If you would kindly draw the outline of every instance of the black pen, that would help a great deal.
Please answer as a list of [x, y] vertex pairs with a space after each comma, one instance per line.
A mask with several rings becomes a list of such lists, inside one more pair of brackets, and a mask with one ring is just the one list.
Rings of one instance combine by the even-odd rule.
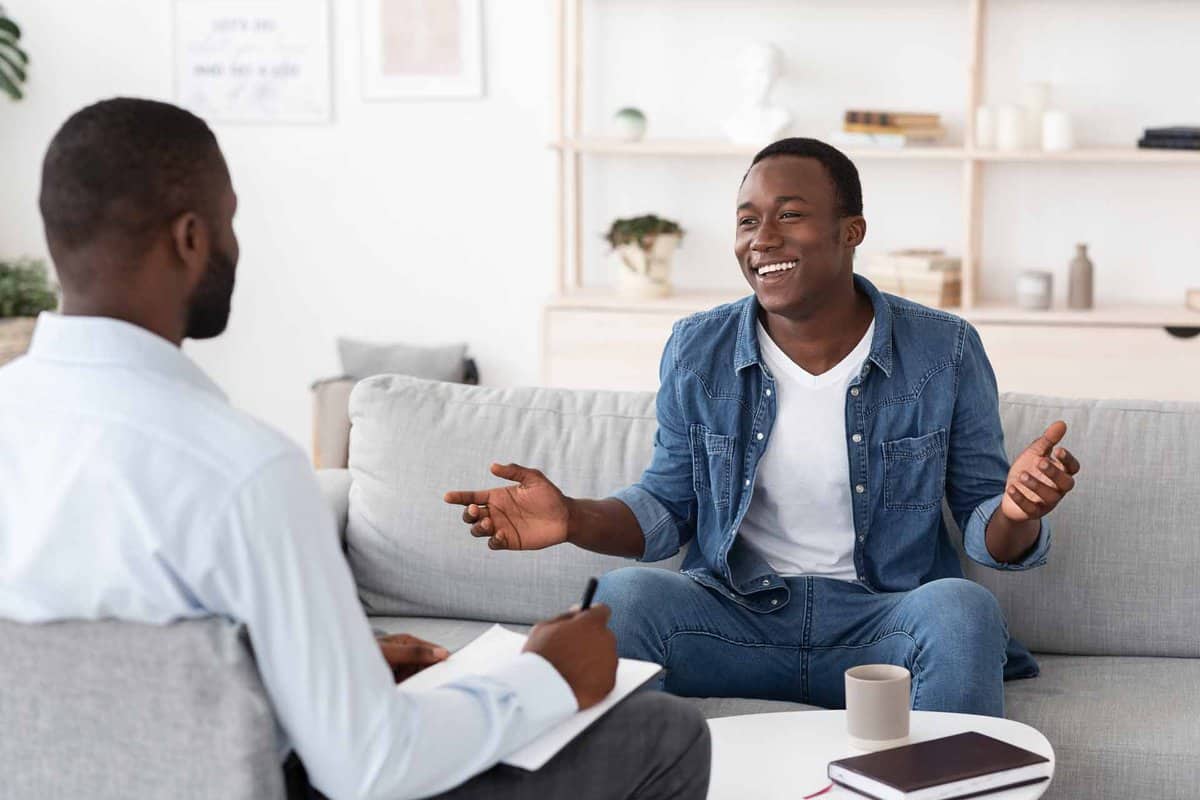
[[592, 602], [598, 586], [598, 579], [592, 576], [588, 581], [580, 605], [580, 610], [584, 611], [588, 610]]

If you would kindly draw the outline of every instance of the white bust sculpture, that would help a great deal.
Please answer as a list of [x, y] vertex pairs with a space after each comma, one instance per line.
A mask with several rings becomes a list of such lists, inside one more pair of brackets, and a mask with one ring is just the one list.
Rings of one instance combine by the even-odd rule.
[[734, 143], [752, 145], [764, 145], [778, 139], [791, 120], [790, 114], [784, 108], [767, 105], [773, 84], [782, 75], [782, 58], [778, 49], [770, 43], [760, 42], [749, 45], [738, 55], [737, 69], [742, 81], [742, 106], [723, 124], [725, 134]]

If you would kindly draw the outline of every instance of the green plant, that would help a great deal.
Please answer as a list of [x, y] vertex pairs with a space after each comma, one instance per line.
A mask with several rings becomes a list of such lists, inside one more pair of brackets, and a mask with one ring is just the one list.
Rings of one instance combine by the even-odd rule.
[[651, 214], [632, 218], [614, 220], [605, 238], [612, 248], [636, 242], [641, 249], [649, 251], [653, 245], [653, 239], [659, 235], [669, 234], [682, 237], [684, 232], [678, 223]]
[[21, 34], [19, 26], [5, 14], [4, 7], [0, 5], [0, 90], [14, 100], [19, 100], [24, 96], [20, 87], [27, 79], [28, 56], [18, 44]]
[[38, 260], [25, 258], [6, 262], [0, 260], [0, 318], [11, 317], [32, 317], [43, 311], [53, 310], [58, 306], [57, 294], [48, 277], [45, 264]]

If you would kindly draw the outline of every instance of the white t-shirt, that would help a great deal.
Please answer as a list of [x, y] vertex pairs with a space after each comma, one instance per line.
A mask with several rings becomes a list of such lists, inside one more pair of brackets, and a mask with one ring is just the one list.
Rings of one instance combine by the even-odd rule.
[[857, 579], [853, 558], [855, 530], [853, 521], [845, 417], [846, 393], [850, 382], [861, 370], [868, 355], [875, 326], [873, 321], [860, 342], [841, 362], [823, 374], [814, 375], [801, 368], [776, 345], [760, 322], [757, 326], [760, 351], [775, 380], [777, 413], [765, 453], [759, 461], [753, 494], [739, 533], [781, 576], [818, 575], [847, 580]]

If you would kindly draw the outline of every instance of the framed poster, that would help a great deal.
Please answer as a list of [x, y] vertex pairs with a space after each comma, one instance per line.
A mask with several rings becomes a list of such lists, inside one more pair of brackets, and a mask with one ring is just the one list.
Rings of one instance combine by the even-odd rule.
[[175, 96], [178, 103], [210, 121], [262, 123], [322, 123], [331, 121], [329, 9], [327, 0], [175, 0]]
[[479, 98], [483, 93], [483, 60], [481, 0], [362, 0], [362, 60], [364, 75], [364, 96], [369, 99]]

